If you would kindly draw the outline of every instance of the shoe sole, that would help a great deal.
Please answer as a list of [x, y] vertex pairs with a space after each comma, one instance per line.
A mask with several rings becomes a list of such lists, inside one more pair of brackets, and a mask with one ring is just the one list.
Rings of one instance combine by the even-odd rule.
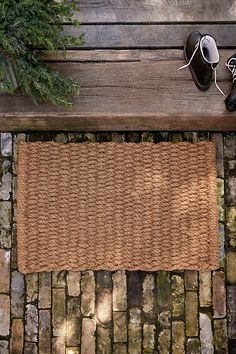
[[[210, 88], [212, 81], [211, 81], [209, 85], [205, 86], [201, 85], [198, 81], [194, 71], [191, 65], [191, 64], [190, 62], [189, 68], [194, 82], [197, 88], [201, 91], [206, 91]], [[186, 49], [187, 42], [186, 40], [184, 47], [184, 57], [186, 62], [188, 63], [189, 59], [187, 58]]]

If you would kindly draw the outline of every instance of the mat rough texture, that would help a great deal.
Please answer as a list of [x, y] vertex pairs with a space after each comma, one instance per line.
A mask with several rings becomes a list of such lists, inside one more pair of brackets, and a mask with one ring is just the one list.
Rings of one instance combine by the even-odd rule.
[[215, 148], [211, 142], [186, 143], [137, 143], [93, 143], [89, 144], [73, 143], [66, 144], [54, 142], [20, 142], [18, 153], [17, 208], [17, 244], [19, 270], [24, 273], [57, 270], [71, 270], [100, 269], [115, 270], [119, 269], [152, 271], [182, 269], [211, 270], [219, 267], [219, 246], [217, 218]]

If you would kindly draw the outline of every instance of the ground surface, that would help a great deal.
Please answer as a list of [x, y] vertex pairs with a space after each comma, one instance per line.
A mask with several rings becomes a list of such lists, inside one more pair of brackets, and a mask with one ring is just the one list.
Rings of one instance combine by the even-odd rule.
[[[0, 353], [51, 354], [126, 354], [144, 354], [219, 353], [236, 353], [236, 133], [231, 133], [140, 133], [59, 133], [1, 134], [0, 172]], [[144, 272], [114, 272], [98, 271], [49, 273], [31, 274], [24, 276], [18, 272], [16, 254], [16, 233], [15, 216], [16, 210], [15, 187], [17, 168], [17, 142], [21, 139], [34, 140], [46, 140], [86, 142], [111, 140], [120, 142], [127, 141], [179, 141], [213, 140], [217, 147], [217, 155], [219, 215], [219, 235], [221, 243], [221, 268], [214, 272], [201, 272], [189, 271], [148, 273]]]

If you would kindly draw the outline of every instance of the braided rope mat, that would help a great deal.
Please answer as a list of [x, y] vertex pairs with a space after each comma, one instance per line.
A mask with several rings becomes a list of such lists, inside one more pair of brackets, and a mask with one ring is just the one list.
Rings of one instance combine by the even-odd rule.
[[187, 143], [100, 143], [83, 144], [75, 143], [64, 144], [53, 142], [19, 142], [17, 204], [17, 233], [18, 263], [20, 271], [24, 273], [42, 271], [100, 269], [115, 270], [119, 269], [152, 271], [159, 270], [190, 269], [202, 270], [219, 268], [219, 251], [217, 221], [215, 150], [211, 142]]

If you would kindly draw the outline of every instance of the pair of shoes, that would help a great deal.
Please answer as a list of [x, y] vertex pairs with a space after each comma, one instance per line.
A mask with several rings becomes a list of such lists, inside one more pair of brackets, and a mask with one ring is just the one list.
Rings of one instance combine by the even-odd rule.
[[[178, 69], [179, 70], [184, 68], [189, 67], [195, 84], [199, 90], [204, 91], [208, 90], [211, 85], [213, 78], [215, 85], [222, 95], [226, 96], [217, 83], [217, 74], [216, 70], [219, 63], [220, 58], [216, 43], [213, 37], [207, 34], [204, 35], [197, 31], [191, 33], [188, 37], [184, 47], [184, 56], [187, 64]], [[225, 64], [230, 71], [232, 75], [233, 79], [233, 84], [232, 89], [225, 101], [226, 106], [227, 110], [231, 112], [236, 110], [236, 53], [230, 57]]]

